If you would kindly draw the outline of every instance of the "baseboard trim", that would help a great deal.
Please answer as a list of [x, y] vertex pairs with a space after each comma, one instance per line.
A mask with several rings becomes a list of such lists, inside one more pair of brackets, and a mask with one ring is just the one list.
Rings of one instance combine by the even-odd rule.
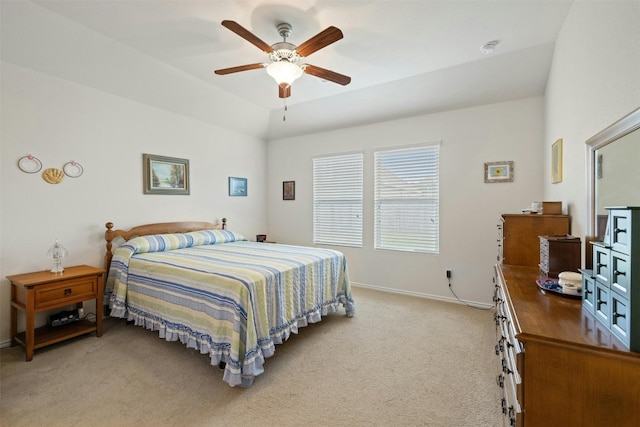
[[441, 301], [451, 303], [471, 306], [475, 308], [485, 309], [489, 309], [493, 308], [493, 304], [489, 304], [481, 302], [465, 300], [459, 300], [454, 298], [422, 293], [378, 286], [354, 282], [350, 282], [352, 286], [376, 290], [383, 292], [412, 296], [422, 298]]
[[10, 338], [9, 340], [3, 341], [0, 342], [0, 349], [8, 347], [10, 347], [11, 343], [11, 342]]

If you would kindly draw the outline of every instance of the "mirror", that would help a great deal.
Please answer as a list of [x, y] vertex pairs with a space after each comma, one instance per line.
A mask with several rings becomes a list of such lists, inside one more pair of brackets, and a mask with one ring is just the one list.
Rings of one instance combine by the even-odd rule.
[[640, 206], [640, 172], [638, 172], [638, 160], [640, 160], [640, 107], [631, 113], [592, 137], [586, 142], [588, 151], [587, 157], [588, 161], [587, 170], [589, 187], [587, 196], [588, 202], [588, 219], [590, 240], [602, 241], [606, 226], [607, 211], [604, 207], [615, 206]]

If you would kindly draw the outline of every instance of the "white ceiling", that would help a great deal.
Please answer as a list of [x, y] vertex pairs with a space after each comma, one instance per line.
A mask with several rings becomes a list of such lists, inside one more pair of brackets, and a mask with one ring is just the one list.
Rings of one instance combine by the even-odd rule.
[[[378, 0], [211, 0], [207, 1], [185, 0], [52, 0], [9, 2], [2, 1], [2, 59], [93, 87], [269, 139], [312, 132], [543, 94], [553, 54], [554, 44], [573, 1], [569, 0], [382, 1]], [[345, 38], [305, 58], [305, 62], [351, 76], [351, 85], [342, 86], [305, 74], [293, 84], [285, 122], [276, 83], [261, 69], [222, 76], [214, 75], [214, 69], [267, 61], [265, 53], [219, 24], [224, 19], [236, 21], [269, 44], [282, 40], [275, 29], [278, 22], [289, 22], [294, 28], [288, 41], [298, 45], [332, 24], [342, 30]], [[213, 97], [228, 108], [208, 117], [195, 107], [213, 108], [209, 103]], [[490, 40], [500, 41], [494, 54], [484, 56], [479, 46]], [[246, 118], [237, 122], [228, 119], [229, 111]], [[154, 91], [142, 89], [157, 78]]]

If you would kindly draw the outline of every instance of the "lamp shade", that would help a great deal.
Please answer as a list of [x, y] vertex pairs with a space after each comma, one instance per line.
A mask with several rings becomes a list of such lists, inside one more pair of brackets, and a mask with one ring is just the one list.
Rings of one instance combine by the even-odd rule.
[[283, 83], [290, 85], [303, 74], [303, 70], [299, 66], [285, 60], [277, 62], [273, 62], [267, 66], [267, 73], [274, 78], [279, 86]]

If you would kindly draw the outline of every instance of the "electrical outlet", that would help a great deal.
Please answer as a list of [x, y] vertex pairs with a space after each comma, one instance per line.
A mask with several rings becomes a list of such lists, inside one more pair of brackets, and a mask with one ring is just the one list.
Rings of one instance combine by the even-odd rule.
[[446, 277], [450, 279], [452, 275], [452, 271], [449, 269], [447, 269], [446, 272]]

